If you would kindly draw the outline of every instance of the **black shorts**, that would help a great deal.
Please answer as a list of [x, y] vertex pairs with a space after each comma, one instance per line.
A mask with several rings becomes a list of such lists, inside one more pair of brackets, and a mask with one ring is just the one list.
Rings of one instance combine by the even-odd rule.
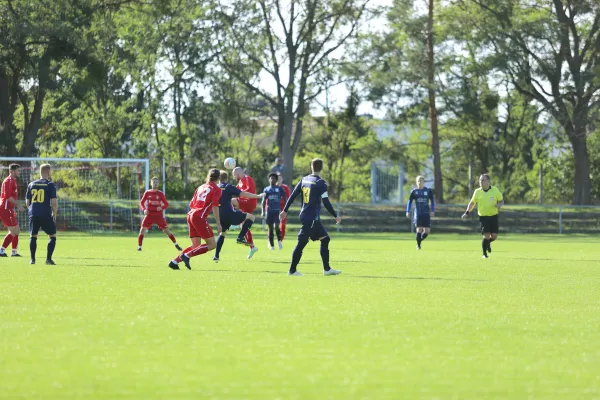
[[498, 215], [493, 215], [495, 216], [480, 216], [479, 218], [481, 226], [481, 229], [482, 233], [491, 233], [498, 234], [499, 230]]
[[280, 211], [269, 211], [268, 213], [267, 211], [266, 221], [267, 225], [278, 225], [280, 221], [279, 220], [279, 215]]
[[298, 240], [300, 241], [304, 240], [308, 241], [308, 239], [315, 241], [329, 235], [325, 229], [322, 225], [320, 220], [317, 220], [308, 222], [303, 223], [298, 235]]
[[236, 210], [237, 211], [222, 212], [220, 215], [220, 221], [222, 228], [223, 232], [227, 231], [232, 225], [239, 225], [245, 221], [246, 217], [246, 213]]
[[29, 230], [31, 235], [37, 235], [40, 229], [48, 235], [56, 235], [56, 225], [52, 216], [43, 216], [45, 217], [37, 216], [29, 216]]
[[415, 213], [413, 220], [416, 227], [421, 227], [430, 228], [431, 226], [431, 218], [429, 213], [425, 213], [419, 214]]

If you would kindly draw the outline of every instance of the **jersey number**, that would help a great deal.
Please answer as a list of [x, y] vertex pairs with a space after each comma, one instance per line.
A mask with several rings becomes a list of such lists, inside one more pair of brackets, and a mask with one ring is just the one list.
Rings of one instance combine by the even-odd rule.
[[32, 200], [31, 198], [32, 203], [43, 203], [45, 198], [45, 190], [43, 189], [32, 189], [31, 194], [32, 192]]
[[309, 187], [302, 187], [303, 197], [303, 198], [304, 203], [309, 203], [310, 199], [310, 194], [311, 188]]
[[207, 189], [199, 194], [198, 199], [200, 201], [204, 202], [206, 199], [208, 195], [211, 191], [211, 190], [212, 189], [208, 188]]

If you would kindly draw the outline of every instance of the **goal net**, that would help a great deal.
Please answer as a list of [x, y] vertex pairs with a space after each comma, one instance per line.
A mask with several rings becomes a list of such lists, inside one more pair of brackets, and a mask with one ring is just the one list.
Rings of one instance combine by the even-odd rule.
[[[57, 188], [59, 208], [56, 227], [60, 230], [74, 230], [90, 232], [103, 232], [133, 230], [138, 229], [141, 215], [138, 204], [144, 191], [149, 187], [149, 159], [110, 159], [18, 158], [0, 157], [0, 176], [3, 180], [9, 173], [9, 164], [16, 163], [22, 166], [18, 183], [19, 200], [24, 201], [27, 186], [30, 182], [39, 178], [39, 166], [46, 163], [52, 165], [51, 178]], [[24, 228], [28, 226], [27, 212], [17, 214], [20, 225]]]

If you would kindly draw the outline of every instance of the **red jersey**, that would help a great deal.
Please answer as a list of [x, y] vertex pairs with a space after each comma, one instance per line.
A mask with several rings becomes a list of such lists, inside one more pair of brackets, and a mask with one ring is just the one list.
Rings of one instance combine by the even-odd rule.
[[[256, 194], [256, 187], [255, 182], [252, 177], [246, 175], [241, 179], [240, 179], [237, 185], [240, 190], [254, 194]], [[257, 205], [257, 199], [246, 198], [245, 201], [249, 209], [255, 209]]]
[[289, 186], [286, 185], [282, 183], [280, 186], [282, 187], [286, 195], [286, 199], [284, 199], [282, 198], [280, 202], [280, 209], [283, 210], [285, 205], [286, 200], [290, 198], [291, 191], [290, 190]]
[[[163, 209], [164, 210], [168, 208], [168, 202], [163, 192], [159, 190], [152, 190], [152, 189], [145, 192], [140, 202], [140, 204], [142, 211], [148, 210], [150, 215], [154, 215], [161, 214]], [[158, 210], [159, 207], [162, 210]]]
[[209, 182], [211, 183], [201, 185], [196, 190], [192, 199], [189, 204], [190, 208], [190, 212], [200, 210], [201, 218], [206, 218], [214, 206], [218, 206], [221, 197], [222, 191], [215, 182]]
[[7, 201], [7, 199], [11, 197], [16, 201], [18, 197], [18, 192], [16, 179], [9, 175], [3, 182], [0, 195], [0, 208], [7, 210], [14, 210], [14, 204]]

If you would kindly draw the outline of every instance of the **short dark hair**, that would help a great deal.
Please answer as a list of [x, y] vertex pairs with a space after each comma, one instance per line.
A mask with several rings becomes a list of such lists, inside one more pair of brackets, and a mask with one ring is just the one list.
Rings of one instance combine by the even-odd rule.
[[51, 165], [49, 164], [42, 164], [40, 167], [40, 175], [45, 172], [48, 173], [51, 169]]
[[273, 178], [278, 179], [278, 175], [277, 173], [271, 172], [270, 174], [269, 172], [268, 179], [271, 179], [271, 177], [275, 177]]
[[221, 170], [219, 180], [223, 183], [228, 181], [228, 172], [223, 170]]
[[213, 182], [217, 182], [215, 181], [219, 180], [221, 172], [217, 169], [215, 168], [211, 168], [213, 169], [210, 169], [208, 174], [207, 176], [206, 183]]
[[490, 180], [490, 178], [488, 174], [486, 173], [484, 173], [480, 175], [480, 179], [483, 178], [487, 178], [485, 179]]
[[14, 171], [21, 168], [21, 165], [14, 163], [9, 165], [9, 169], [10, 171]]
[[322, 171], [323, 167], [323, 160], [319, 158], [316, 158], [311, 161], [311, 167], [313, 171], [313, 172], [318, 173]]

